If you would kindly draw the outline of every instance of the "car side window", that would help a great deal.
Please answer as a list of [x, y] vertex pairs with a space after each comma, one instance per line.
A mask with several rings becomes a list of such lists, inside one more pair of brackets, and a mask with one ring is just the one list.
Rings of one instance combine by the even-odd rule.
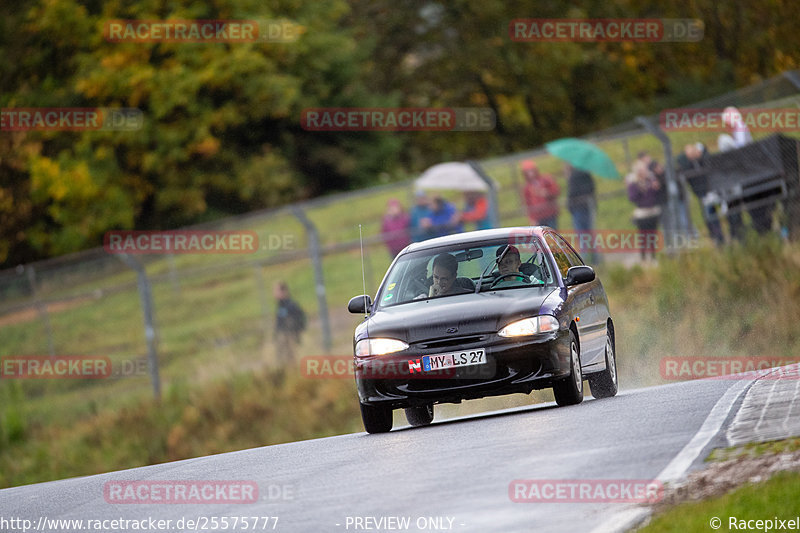
[[552, 253], [558, 268], [563, 278], [566, 278], [567, 270], [572, 266], [567, 255], [551, 233], [547, 233], [545, 236], [545, 240]]
[[564, 240], [561, 236], [555, 234], [554, 238], [558, 241], [562, 248], [565, 252], [572, 266], [580, 266], [585, 264], [575, 250], [570, 246], [568, 242]]

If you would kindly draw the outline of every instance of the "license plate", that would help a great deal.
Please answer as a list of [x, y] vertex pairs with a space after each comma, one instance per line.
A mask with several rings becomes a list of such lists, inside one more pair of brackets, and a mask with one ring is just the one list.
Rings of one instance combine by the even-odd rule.
[[430, 371], [467, 366], [485, 364], [487, 361], [485, 349], [480, 348], [456, 352], [423, 356], [422, 361], [424, 371]]

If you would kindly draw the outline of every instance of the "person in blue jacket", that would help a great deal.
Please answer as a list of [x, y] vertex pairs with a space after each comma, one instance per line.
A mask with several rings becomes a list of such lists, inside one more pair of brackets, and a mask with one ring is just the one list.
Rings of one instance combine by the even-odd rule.
[[427, 228], [431, 237], [438, 237], [463, 232], [463, 225], [460, 220], [460, 215], [454, 204], [437, 195], [433, 198], [431, 211], [428, 217], [422, 221], [423, 227]]

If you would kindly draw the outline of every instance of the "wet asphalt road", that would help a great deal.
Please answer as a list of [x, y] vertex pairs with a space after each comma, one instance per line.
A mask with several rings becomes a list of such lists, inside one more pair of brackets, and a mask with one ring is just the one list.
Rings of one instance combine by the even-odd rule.
[[[41, 519], [83, 519], [82, 531], [136, 531], [110, 520], [165, 520], [150, 531], [273, 531], [298, 532], [395, 531], [513, 532], [520, 531], [589, 531], [600, 526], [614, 525], [616, 512], [633, 507], [631, 503], [575, 502], [513, 502], [509, 488], [514, 480], [536, 480], [540, 487], [549, 480], [618, 480], [623, 483], [655, 479], [696, 434], [717, 402], [736, 381], [702, 380], [621, 392], [616, 398], [597, 400], [587, 397], [581, 405], [560, 408], [548, 403], [443, 421], [415, 430], [404, 426], [382, 435], [356, 434], [264, 447], [111, 473], [0, 490], [0, 531], [22, 531], [22, 523], [1, 520], [28, 519], [34, 529]], [[257, 488], [258, 498], [254, 503], [109, 503], [110, 491], [125, 481], [183, 484], [187, 481], [233, 480], [245, 490]], [[79, 531], [76, 523], [41, 529], [47, 531]], [[249, 517], [246, 529], [240, 517]]]

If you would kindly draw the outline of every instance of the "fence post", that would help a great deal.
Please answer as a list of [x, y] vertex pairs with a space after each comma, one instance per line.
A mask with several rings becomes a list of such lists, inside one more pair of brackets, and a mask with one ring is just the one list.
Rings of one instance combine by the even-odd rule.
[[145, 334], [148, 350], [148, 364], [155, 397], [158, 402], [161, 398], [161, 389], [156, 346], [157, 334], [156, 329], [154, 324], [151, 286], [144, 267], [140, 261], [128, 254], [118, 254], [119, 259], [136, 272], [137, 276], [137, 283], [143, 311], [145, 330]]
[[37, 313], [41, 319], [45, 328], [46, 338], [47, 336], [48, 351], [51, 358], [55, 356], [55, 352], [54, 345], [52, 328], [47, 309], [46, 304], [41, 301], [38, 296], [38, 291], [36, 283], [36, 275], [34, 267], [29, 265], [21, 267], [25, 270], [30, 287], [32, 297]]
[[256, 289], [258, 294], [263, 320], [264, 342], [267, 342], [269, 327], [268, 328], [269, 319], [269, 306], [266, 294], [266, 289], [263, 277], [263, 268], [261, 264], [258, 263], [254, 265], [254, 273], [256, 285]]
[[496, 228], [500, 226], [499, 222], [499, 207], [497, 195], [497, 184], [484, 171], [478, 162], [473, 160], [466, 161], [466, 163], [470, 165], [484, 182], [487, 184], [489, 192], [488, 191], [489, 211], [489, 221], [492, 227]]
[[323, 271], [318, 232], [316, 227], [303, 210], [297, 206], [292, 206], [292, 212], [297, 219], [301, 222], [305, 229], [309, 245], [309, 250], [314, 270], [316, 294], [318, 302], [319, 314], [322, 330], [323, 344], [323, 348], [326, 353], [330, 352], [332, 344], [328, 307], [326, 300], [326, 291], [324, 283]]
[[177, 269], [174, 254], [171, 253], [167, 255], [169, 270], [169, 279], [172, 286], [173, 291], [175, 295], [180, 295], [180, 282], [177, 273]]
[[509, 163], [510, 172], [512, 181], [512, 186], [519, 203], [519, 210], [521, 215], [525, 216], [526, 220], [524, 224], [528, 225], [528, 209], [523, 191], [525, 183], [520, 183], [519, 176], [519, 162], [515, 161]]
[[800, 89], [800, 72], [797, 70], [793, 70], [789, 71], [785, 71], [782, 75], [787, 79], [798, 89]]
[[622, 137], [621, 141], [623, 148], [625, 160], [625, 169], [632, 169], [632, 163], [630, 149], [628, 139], [627, 137]]

